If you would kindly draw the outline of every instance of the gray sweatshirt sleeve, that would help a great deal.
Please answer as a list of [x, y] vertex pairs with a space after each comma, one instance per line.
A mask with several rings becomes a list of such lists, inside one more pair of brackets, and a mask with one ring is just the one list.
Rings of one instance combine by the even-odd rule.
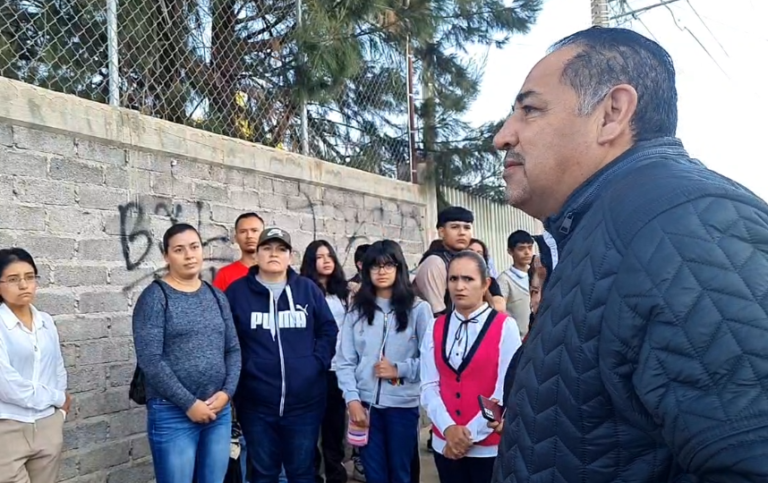
[[138, 366], [143, 372], [148, 383], [164, 398], [186, 411], [196, 402], [196, 397], [185, 388], [163, 358], [165, 314], [166, 313], [163, 293], [157, 285], [152, 282], [142, 293], [136, 303], [133, 314], [133, 334]]
[[223, 390], [231, 399], [235, 392], [238, 384], [240, 375], [242, 362], [241, 351], [233, 320], [230, 305], [225, 295], [215, 288], [214, 292], [220, 303], [224, 317], [225, 329], [225, 342], [226, 346], [225, 359], [227, 374], [224, 384]]
[[[414, 322], [417, 339], [419, 348], [421, 346], [421, 342], [430, 324], [434, 318], [431, 307], [427, 302], [419, 301], [413, 308], [410, 316]], [[420, 353], [418, 352], [410, 358], [395, 364], [399, 377], [413, 381], [418, 381], [420, 373]]]
[[348, 404], [353, 401], [360, 401], [360, 396], [356, 379], [355, 372], [359, 359], [355, 346], [354, 339], [354, 323], [359, 314], [356, 311], [352, 312], [347, 312], [342, 325], [339, 351], [336, 355], [335, 359], [336, 367], [336, 374], [339, 387], [343, 394], [346, 403]]

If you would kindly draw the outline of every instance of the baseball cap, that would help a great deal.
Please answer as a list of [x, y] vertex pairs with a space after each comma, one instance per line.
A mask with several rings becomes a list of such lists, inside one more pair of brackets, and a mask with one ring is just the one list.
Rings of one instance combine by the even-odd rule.
[[291, 237], [287, 232], [278, 227], [266, 227], [260, 235], [258, 242], [259, 247], [268, 242], [273, 241], [280, 241], [286, 245], [290, 249], [292, 249]]

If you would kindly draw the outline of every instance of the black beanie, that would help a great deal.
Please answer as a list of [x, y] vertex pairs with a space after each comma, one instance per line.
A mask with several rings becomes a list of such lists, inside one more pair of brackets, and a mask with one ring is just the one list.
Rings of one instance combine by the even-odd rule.
[[462, 207], [452, 206], [441, 211], [438, 215], [437, 228], [440, 228], [451, 222], [474, 223], [474, 217], [473, 212]]

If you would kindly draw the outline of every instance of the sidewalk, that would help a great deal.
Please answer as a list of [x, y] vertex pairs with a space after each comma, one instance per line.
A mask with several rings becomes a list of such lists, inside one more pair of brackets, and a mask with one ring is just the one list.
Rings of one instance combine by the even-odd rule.
[[421, 472], [420, 479], [421, 483], [439, 483], [439, 481], [432, 454], [426, 447], [426, 443], [429, 435], [429, 427], [422, 430], [420, 438], [420, 444], [419, 448], [421, 460]]

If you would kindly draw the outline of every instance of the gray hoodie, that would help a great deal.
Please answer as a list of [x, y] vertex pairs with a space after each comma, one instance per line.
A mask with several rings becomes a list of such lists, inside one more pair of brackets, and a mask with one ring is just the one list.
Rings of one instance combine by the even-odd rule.
[[[388, 299], [377, 299], [378, 309], [371, 325], [359, 311], [350, 311], [345, 318], [341, 333], [340, 349], [335, 356], [336, 373], [339, 386], [347, 403], [358, 400], [379, 407], [393, 407], [408, 408], [419, 406], [420, 380], [419, 374], [420, 356], [419, 348], [422, 339], [433, 319], [432, 309], [426, 302], [417, 299], [410, 313], [408, 327], [402, 332], [396, 332], [397, 321]], [[374, 366], [381, 358], [382, 354], [397, 367], [399, 380], [397, 384], [381, 379], [375, 377]]]

